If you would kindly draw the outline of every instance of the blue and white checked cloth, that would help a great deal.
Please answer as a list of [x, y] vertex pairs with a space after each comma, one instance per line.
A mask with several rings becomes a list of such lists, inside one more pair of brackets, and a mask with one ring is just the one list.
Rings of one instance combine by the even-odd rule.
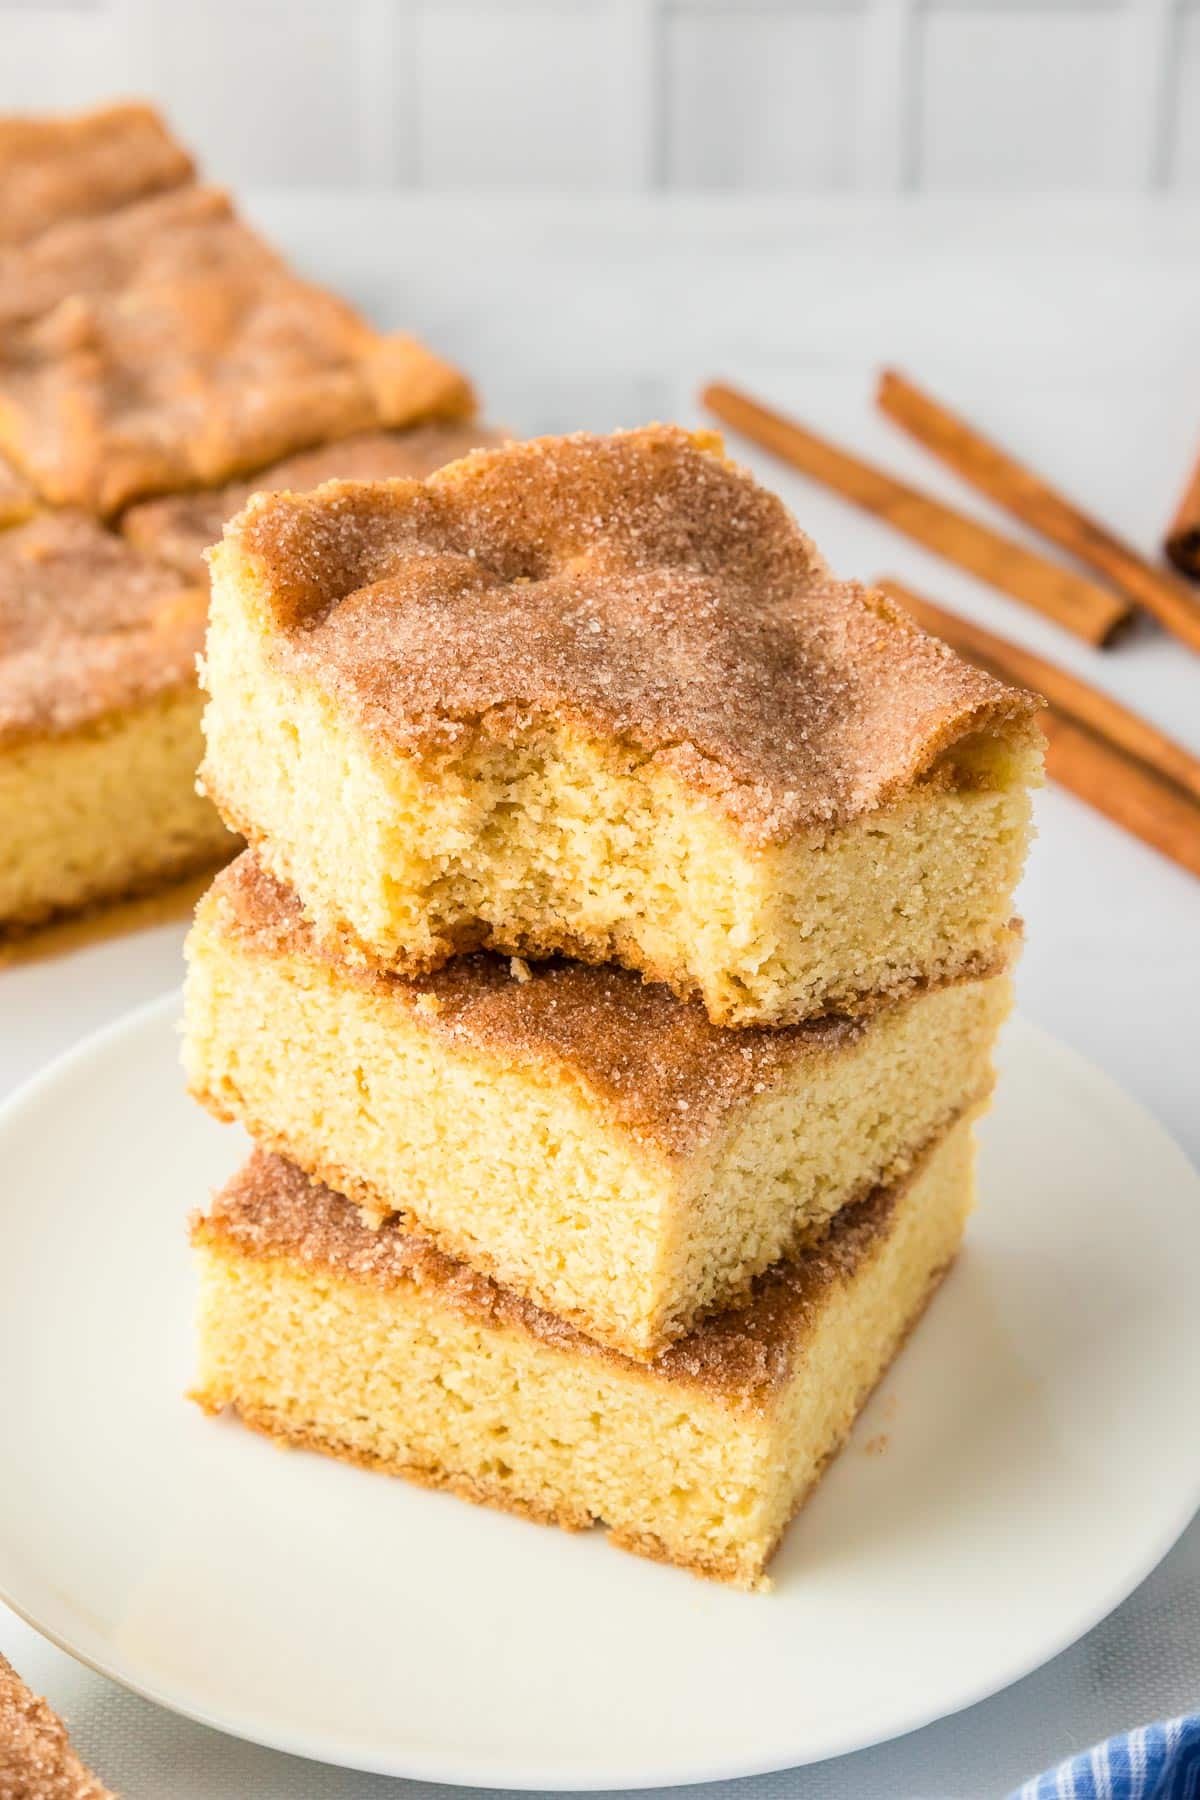
[[1200, 1800], [1200, 1712], [1116, 1735], [1026, 1782], [1009, 1800]]

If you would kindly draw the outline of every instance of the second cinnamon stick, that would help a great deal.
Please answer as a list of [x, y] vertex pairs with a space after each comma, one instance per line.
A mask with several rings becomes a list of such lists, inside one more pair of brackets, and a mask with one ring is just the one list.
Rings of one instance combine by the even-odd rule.
[[[1132, 546], [938, 400], [892, 369], [882, 372], [877, 397], [880, 409], [954, 470], [1017, 518], [1091, 567], [1154, 615], [1166, 629], [1194, 650], [1200, 651], [1200, 600], [1168, 571], [1155, 567]], [[1196, 514], [1197, 553], [1200, 557], [1200, 513]], [[1200, 508], [1200, 489], [1194, 498]]]
[[924, 629], [947, 642], [970, 660], [980, 661], [1010, 681], [1040, 692], [1057, 712], [1070, 717], [1104, 737], [1191, 796], [1200, 809], [1200, 758], [1153, 725], [1103, 692], [1047, 660], [959, 615], [943, 609], [892, 577], [885, 577], [879, 583]]
[[1107, 644], [1132, 616], [1132, 606], [1118, 593], [1057, 564], [811, 432], [797, 422], [720, 383], [706, 387], [701, 400], [723, 422], [806, 474], [994, 587], [1027, 604], [1093, 645]]
[[[1046, 767], [1049, 777], [1120, 826], [1195, 875], [1200, 876], [1200, 805], [1193, 796], [1194, 759], [1144, 721], [1054, 666], [919, 597], [896, 581], [880, 583], [922, 626], [967, 657], [1006, 679], [1040, 689], [1052, 704], [1040, 717], [1047, 739]], [[1185, 762], [1171, 765], [1182, 781], [1161, 774], [1161, 763], [1142, 760], [1147, 755], [1157, 758], [1163, 744]]]
[[1081, 726], [1051, 711], [1041, 717], [1047, 739], [1046, 768], [1050, 777], [1117, 824], [1192, 873], [1200, 877], [1200, 810], [1178, 790]]

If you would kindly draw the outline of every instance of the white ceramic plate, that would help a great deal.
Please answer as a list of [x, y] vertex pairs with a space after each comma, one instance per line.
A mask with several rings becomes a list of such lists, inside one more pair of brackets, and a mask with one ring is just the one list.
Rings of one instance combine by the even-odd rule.
[[986, 1125], [981, 1202], [964, 1256], [776, 1561], [773, 1595], [743, 1596], [613, 1551], [600, 1534], [573, 1537], [271, 1444], [189, 1407], [191, 1280], [184, 1219], [243, 1154], [241, 1134], [212, 1124], [181, 1092], [173, 995], [82, 1044], [0, 1113], [0, 1594], [72, 1653], [165, 1706], [265, 1745], [366, 1770], [459, 1783], [556, 1789], [653, 1785], [741, 1775], [815, 1760], [904, 1732], [994, 1692], [1068, 1645], [1115, 1605], [1168, 1549], [1200, 1500], [1200, 1443], [1191, 1412], [1200, 1377], [1200, 1182], [1162, 1130], [1097, 1072], [1026, 1024], [1009, 1028], [997, 1107]]

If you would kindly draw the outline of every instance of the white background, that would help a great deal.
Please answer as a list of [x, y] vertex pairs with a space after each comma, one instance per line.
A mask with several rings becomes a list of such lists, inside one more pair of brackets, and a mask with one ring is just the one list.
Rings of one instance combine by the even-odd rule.
[[1141, 191], [1200, 187], [1200, 4], [1195, 0], [335, 0], [0, 0], [0, 108], [70, 106], [127, 90], [156, 93], [220, 179], [234, 184], [603, 190], [892, 191]]
[[[77, 5], [0, 0], [0, 106], [65, 106], [133, 90], [159, 97], [215, 175], [245, 187], [251, 213], [308, 269], [387, 322], [414, 328], [476, 375], [492, 416], [521, 432], [695, 418], [702, 380], [724, 374], [948, 497], [964, 493], [871, 410], [873, 373], [896, 362], [1029, 457], [1148, 549], [1154, 549], [1200, 434], [1200, 261], [1193, 192], [1200, 183], [1200, 6], [1166, 0], [1040, 5], [990, 0], [865, 0], [861, 6], [668, 4], [666, 0], [560, 0], [557, 6], [312, 0], [113, 0]], [[1051, 787], [1039, 799], [1040, 836], [1022, 894], [1029, 939], [1019, 981], [1022, 1008], [1103, 1065], [1200, 1155], [1200, 940], [1197, 883]], [[1126, 1607], [1048, 1670], [957, 1720], [836, 1765], [735, 1790], [750, 1797], [997, 1796], [1033, 1768], [1114, 1728], [1200, 1701], [1200, 1527]], [[127, 1800], [375, 1799], [388, 1785], [309, 1769], [180, 1724], [118, 1693], [0, 1615], [0, 1646], [69, 1715], [83, 1746]], [[840, 572], [896, 575], [1087, 674], [1200, 748], [1200, 662], [1148, 630], [1108, 657], [1091, 651], [757, 456]], [[0, 971], [0, 1093], [88, 1029], [176, 982], [182, 926], [175, 922]], [[1180, 1429], [1194, 1429], [1195, 1396], [1180, 1395]], [[1137, 1194], [1130, 1194], [1130, 1255], [1137, 1255]], [[516, 198], [508, 189], [576, 190]]]

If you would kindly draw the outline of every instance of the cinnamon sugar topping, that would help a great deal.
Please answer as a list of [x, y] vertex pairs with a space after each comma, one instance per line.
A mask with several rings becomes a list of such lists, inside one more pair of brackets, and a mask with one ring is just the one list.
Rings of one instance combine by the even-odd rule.
[[470, 416], [474, 401], [464, 380], [409, 337], [378, 335], [348, 304], [301, 280], [235, 215], [223, 197], [204, 190], [149, 203], [132, 219], [81, 221], [8, 258], [0, 275], [0, 306], [9, 323], [0, 326], [0, 445], [49, 501], [107, 514], [144, 495], [222, 482], [309, 444], [384, 425], [401, 426], [426, 418]]
[[54, 118], [0, 116], [0, 245], [20, 243], [64, 219], [107, 213], [136, 199], [189, 181], [193, 172], [190, 156], [171, 138], [162, 119], [150, 106], [122, 104], [77, 115]]
[[439, 1301], [498, 1326], [513, 1326], [565, 1351], [613, 1360], [648, 1377], [715, 1390], [741, 1404], [760, 1405], [789, 1378], [807, 1327], [835, 1282], [849, 1278], [886, 1230], [898, 1196], [920, 1167], [901, 1182], [841, 1211], [826, 1238], [794, 1263], [776, 1265], [757, 1281], [748, 1304], [720, 1314], [662, 1353], [654, 1364], [642, 1365], [596, 1343], [562, 1320], [436, 1250], [392, 1220], [375, 1230], [365, 1225], [353, 1204], [304, 1174], [287, 1160], [256, 1149], [247, 1164], [215, 1199], [209, 1214], [193, 1221], [193, 1240], [257, 1259], [284, 1258], [323, 1276], [392, 1288], [408, 1284], [434, 1292]]
[[191, 683], [204, 628], [208, 596], [202, 588], [185, 588], [177, 575], [145, 558], [87, 517], [75, 512], [39, 515], [0, 534], [0, 744], [34, 734], [62, 733], [106, 714]]
[[420, 482], [327, 485], [306, 496], [259, 497], [230, 525], [214, 562], [262, 606], [279, 654], [402, 753], [438, 756], [478, 729], [515, 737], [548, 719], [623, 742], [639, 756], [655, 758], [714, 801], [753, 843], [782, 841], [801, 828], [839, 824], [896, 796], [959, 736], [1032, 713], [1032, 699], [977, 670], [914, 627], [884, 595], [836, 581], [780, 501], [717, 453], [719, 440], [658, 425], [605, 438], [585, 435], [515, 444], [469, 457]]
[[26, 245], [0, 250], [0, 327], [7, 328], [39, 318], [74, 295], [113, 293], [140, 278], [145, 280], [184, 263], [194, 228], [233, 219], [233, 205], [220, 189], [190, 185], [139, 201], [101, 219], [67, 220], [48, 229]]
[[64, 1725], [45, 1700], [35, 1696], [4, 1657], [0, 1655], [0, 1796], [5, 1800], [114, 1800], [106, 1787], [83, 1765], [71, 1746]]
[[501, 442], [501, 435], [482, 425], [435, 420], [403, 431], [362, 433], [298, 453], [251, 476], [216, 489], [162, 497], [133, 506], [122, 515], [121, 530], [131, 543], [168, 563], [190, 579], [207, 582], [203, 551], [220, 537], [224, 523], [240, 510], [255, 492], [304, 491], [335, 477], [357, 481], [423, 476], [478, 447]]

